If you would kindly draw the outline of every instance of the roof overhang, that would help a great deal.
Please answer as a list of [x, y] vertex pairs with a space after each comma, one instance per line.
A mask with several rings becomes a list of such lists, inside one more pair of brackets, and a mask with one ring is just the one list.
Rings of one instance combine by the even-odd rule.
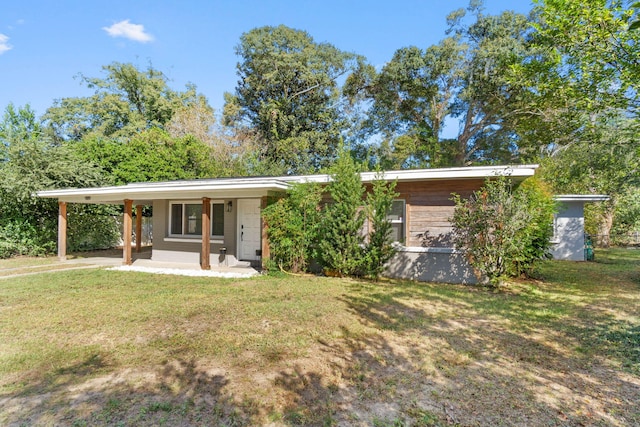
[[[265, 196], [270, 192], [287, 190], [294, 183], [312, 182], [327, 183], [331, 181], [331, 175], [318, 175], [209, 179], [140, 183], [117, 186], [75, 189], [46, 190], [37, 192], [37, 196], [45, 198], [56, 198], [60, 201], [72, 203], [109, 204], [121, 204], [126, 200], [132, 200], [137, 204], [150, 204], [153, 200], [164, 199], [197, 199], [205, 197], [214, 198], [252, 198]], [[491, 166], [406, 170], [361, 173], [362, 182], [369, 183], [378, 179], [403, 182], [472, 179], [483, 179], [500, 176], [506, 176], [518, 181], [534, 175], [537, 165], [518, 165], [516, 166]]]
[[56, 198], [60, 201], [75, 203], [106, 204], [122, 204], [125, 199], [132, 200], [138, 204], [150, 204], [153, 200], [162, 199], [197, 199], [205, 197], [214, 198], [252, 198], [265, 196], [271, 191], [283, 191], [289, 188], [289, 184], [281, 180], [269, 178], [244, 178], [242, 179], [224, 179], [138, 183], [119, 186], [73, 189], [49, 190], [36, 192], [37, 196], [45, 198]]
[[555, 201], [562, 202], [595, 202], [606, 201], [610, 199], [610, 196], [606, 195], [591, 195], [569, 194], [563, 195], [557, 195], [553, 197]]
[[[375, 172], [365, 172], [361, 173], [361, 178], [364, 183], [369, 183], [378, 179], [402, 182], [443, 180], [460, 179], [484, 179], [492, 177], [503, 176], [510, 177], [519, 181], [523, 180], [534, 175], [538, 165], [494, 166], [464, 167], [449, 168], [402, 170]], [[331, 181], [331, 175], [323, 174], [325, 175], [310, 175], [281, 177], [280, 179], [290, 182], [308, 182], [327, 183]]]

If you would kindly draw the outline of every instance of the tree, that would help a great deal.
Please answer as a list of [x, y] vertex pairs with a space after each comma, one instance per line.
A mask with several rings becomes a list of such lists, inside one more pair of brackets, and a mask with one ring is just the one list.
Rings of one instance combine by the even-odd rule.
[[248, 126], [255, 130], [261, 139], [260, 159], [271, 164], [281, 173], [300, 173], [316, 171], [325, 166], [333, 159], [345, 122], [339, 106], [341, 97], [338, 79], [356, 66], [361, 59], [353, 54], [344, 52], [327, 43], [316, 43], [308, 33], [281, 25], [277, 27], [266, 26], [254, 29], [242, 35], [236, 51], [241, 60], [237, 65], [239, 80], [234, 94], [225, 93], [224, 123]]
[[536, 12], [541, 17], [536, 25], [536, 43], [550, 52], [546, 57], [555, 67], [558, 77], [546, 83], [542, 86], [553, 93], [569, 93], [578, 107], [590, 114], [621, 110], [625, 111], [632, 116], [637, 117], [640, 100], [638, 93], [640, 78], [640, 32], [630, 31], [628, 22], [634, 13], [633, 7], [625, 8], [623, 0], [537, 0]]
[[[9, 105], [0, 124], [0, 139], [3, 150], [0, 173], [3, 178], [0, 182], [0, 258], [20, 254], [40, 255], [51, 252], [55, 249], [58, 207], [55, 201], [34, 197], [35, 191], [56, 188], [98, 186], [106, 182], [99, 170], [81, 159], [66, 146], [59, 146], [48, 141], [42, 126], [28, 106], [16, 109], [13, 105]], [[72, 250], [112, 246], [117, 238], [117, 226], [113, 217], [113, 211], [107, 207], [97, 206], [72, 205], [69, 210], [69, 248]]]
[[189, 136], [207, 145], [211, 153], [211, 160], [215, 176], [221, 177], [226, 176], [243, 176], [261, 174], [253, 170], [254, 162], [254, 154], [258, 148], [256, 135], [251, 130], [229, 126], [223, 126], [217, 118], [213, 108], [208, 103], [204, 96], [198, 96], [196, 102], [179, 107], [174, 113], [172, 118], [165, 126], [167, 133], [172, 137], [178, 139]]
[[108, 139], [95, 136], [87, 136], [82, 141], [66, 144], [88, 161], [97, 165], [110, 177], [112, 184], [119, 185], [135, 182], [163, 181], [181, 179], [208, 178], [216, 175], [216, 159], [212, 157], [210, 147], [189, 134], [180, 138], [173, 138], [166, 132], [157, 128], [153, 128], [141, 132], [126, 142], [114, 139]]
[[322, 215], [318, 238], [318, 257], [321, 264], [329, 271], [335, 274], [348, 276], [361, 274], [363, 258], [364, 234], [362, 230], [365, 219], [365, 213], [363, 209], [365, 189], [361, 181], [358, 168], [348, 151], [343, 147], [339, 152], [337, 160], [331, 168], [331, 181], [326, 188], [331, 200], [322, 211]]
[[619, 213], [623, 216], [619, 219], [630, 225], [636, 222], [630, 216], [634, 211], [629, 211], [621, 202], [640, 190], [640, 143], [637, 138], [639, 128], [637, 121], [624, 117], [619, 117], [615, 119], [607, 119], [591, 128], [589, 137], [559, 148], [549, 157], [544, 160], [541, 170], [543, 179], [548, 182], [555, 192], [562, 194], [571, 193], [604, 194], [610, 196], [610, 200], [587, 207], [587, 227], [591, 233], [603, 236], [602, 245], [608, 246], [612, 229], [625, 229], [624, 223], [615, 219]]
[[[348, 151], [342, 147], [338, 159], [331, 169], [331, 180], [323, 193], [330, 199], [322, 207], [323, 189], [317, 184], [296, 184], [284, 196], [280, 196], [263, 211], [270, 247], [270, 259], [278, 268], [294, 272], [306, 271], [314, 260], [326, 273], [344, 276], [367, 276], [377, 280], [384, 269], [386, 262], [397, 252], [390, 239], [391, 224], [388, 218], [395, 196], [395, 182], [389, 184], [380, 174], [372, 183], [371, 191], [364, 197], [365, 189], [356, 164]], [[363, 226], [368, 219], [368, 227]]]
[[596, 226], [588, 224], [592, 232], [608, 236], [614, 224], [620, 198], [629, 192], [637, 191], [638, 179], [637, 161], [639, 150], [637, 145], [640, 68], [640, 32], [630, 30], [629, 23], [634, 13], [633, 6], [625, 9], [623, 0], [542, 0], [536, 2], [533, 42], [539, 54], [514, 69], [513, 79], [530, 88], [525, 101], [533, 113], [519, 125], [519, 134], [529, 139], [541, 141], [544, 177], [557, 192], [594, 192], [609, 194], [612, 198], [607, 202], [586, 207], [589, 223], [596, 217], [600, 223]]
[[640, 16], [638, 16], [638, 11], [640, 11], [640, 2], [636, 2], [631, 5], [631, 7], [635, 9], [635, 16], [631, 19], [628, 21], [630, 22], [629, 29], [631, 31], [637, 31], [640, 27]]
[[[399, 167], [431, 167], [514, 161], [520, 153], [511, 117], [519, 112], [519, 97], [524, 88], [510, 83], [510, 68], [524, 61], [529, 55], [528, 42], [531, 30], [526, 16], [506, 11], [497, 16], [483, 15], [480, 2], [472, 2], [469, 9], [475, 15], [475, 22], [469, 25], [464, 24], [465, 10], [457, 10], [448, 17], [450, 36], [425, 50], [415, 47], [400, 48], [378, 74], [369, 72], [369, 78], [350, 80], [348, 92], [353, 99], [365, 98], [373, 102], [366, 125], [370, 133], [380, 133], [391, 142], [393, 162]], [[441, 140], [443, 125], [448, 118], [457, 119], [459, 123], [459, 133], [456, 139]]]
[[172, 118], [177, 110], [186, 106], [199, 103], [201, 99], [197, 95], [195, 86], [189, 85], [184, 92], [175, 91], [169, 88], [167, 76], [150, 66], [143, 72], [131, 64], [115, 62], [102, 67], [106, 74], [106, 78], [93, 78], [80, 75], [81, 83], [94, 90], [94, 95], [87, 97], [64, 98], [55, 102], [46, 112], [45, 117], [55, 136], [60, 140], [79, 140], [88, 134], [112, 138], [128, 138], [143, 130], [155, 127], [163, 128]]
[[487, 179], [483, 188], [473, 193], [469, 199], [463, 199], [458, 195], [454, 195], [455, 209], [451, 220], [453, 228], [453, 239], [457, 248], [464, 249], [470, 264], [474, 269], [479, 279], [486, 277], [492, 285], [498, 285], [506, 278], [530, 273], [536, 261], [546, 256], [550, 243], [555, 206], [550, 193], [532, 178], [527, 181], [514, 190], [508, 178]]

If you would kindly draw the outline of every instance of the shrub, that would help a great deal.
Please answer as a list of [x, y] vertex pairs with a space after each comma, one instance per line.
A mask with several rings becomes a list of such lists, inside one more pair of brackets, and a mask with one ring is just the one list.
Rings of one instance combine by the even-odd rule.
[[279, 268], [294, 272], [306, 271], [313, 256], [319, 221], [319, 204], [321, 197], [321, 188], [316, 184], [295, 184], [287, 194], [273, 202], [263, 210], [263, 217], [267, 225], [267, 234], [270, 245], [270, 259]]
[[111, 248], [115, 246], [121, 238], [118, 221], [121, 216], [116, 206], [102, 205], [69, 204], [68, 217], [68, 251], [71, 252]]
[[[356, 163], [344, 148], [332, 169], [332, 180], [326, 188], [327, 195], [332, 199], [321, 207], [322, 189], [318, 184], [296, 184], [287, 194], [280, 197], [263, 210], [263, 217], [267, 225], [267, 232], [270, 248], [270, 266], [294, 272], [306, 271], [313, 260], [327, 273], [343, 276], [366, 276], [377, 279], [385, 268], [385, 264], [396, 252], [389, 239], [391, 225], [387, 217], [393, 203], [395, 183], [389, 183], [379, 178], [372, 183], [372, 191], [365, 196], [365, 187], [362, 183]], [[369, 221], [369, 233], [365, 234], [363, 227], [367, 217]]]
[[513, 190], [511, 181], [504, 177], [487, 180], [483, 188], [473, 193], [469, 199], [464, 200], [458, 195], [454, 195], [455, 209], [452, 219], [453, 236], [456, 247], [464, 249], [468, 260], [475, 271], [479, 279], [486, 277], [492, 285], [500, 284], [505, 278], [530, 273], [535, 262], [547, 255], [553, 230], [552, 228], [555, 206], [550, 194], [539, 181], [533, 178], [521, 184], [518, 189]]
[[368, 214], [370, 229], [363, 262], [363, 275], [370, 277], [377, 280], [385, 268], [386, 263], [393, 257], [396, 252], [395, 248], [390, 240], [390, 236], [392, 225], [388, 219], [388, 215], [393, 205], [394, 198], [398, 195], [395, 191], [396, 182], [385, 182], [379, 174], [372, 184], [371, 190], [366, 197]]
[[318, 256], [321, 265], [326, 269], [337, 275], [361, 275], [363, 260], [364, 237], [362, 231], [365, 219], [365, 213], [363, 207], [365, 189], [362, 183], [356, 163], [346, 150], [342, 147], [337, 160], [331, 169], [332, 180], [326, 188], [332, 200], [323, 207], [319, 233]]

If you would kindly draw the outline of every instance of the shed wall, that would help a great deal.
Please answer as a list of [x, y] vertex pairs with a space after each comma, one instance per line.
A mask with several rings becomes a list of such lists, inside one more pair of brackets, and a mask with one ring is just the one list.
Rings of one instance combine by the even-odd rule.
[[571, 202], [561, 202], [559, 211], [556, 216], [555, 225], [555, 234], [552, 249], [552, 255], [554, 259], [562, 260], [585, 261], [584, 250], [585, 241], [584, 238], [584, 203], [581, 201], [573, 201]]

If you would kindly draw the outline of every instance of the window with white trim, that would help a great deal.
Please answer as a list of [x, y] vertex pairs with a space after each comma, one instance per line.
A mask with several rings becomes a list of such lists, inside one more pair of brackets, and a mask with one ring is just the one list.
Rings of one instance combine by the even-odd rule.
[[391, 241], [395, 242], [399, 242], [403, 243], [405, 238], [405, 200], [394, 200], [391, 208], [387, 215], [387, 219], [390, 221], [392, 228], [390, 236]]
[[[197, 237], [202, 235], [202, 203], [186, 202], [170, 202], [169, 219], [169, 236], [176, 237]], [[210, 236], [218, 238], [224, 238], [224, 201], [213, 201], [211, 204], [211, 223]]]

